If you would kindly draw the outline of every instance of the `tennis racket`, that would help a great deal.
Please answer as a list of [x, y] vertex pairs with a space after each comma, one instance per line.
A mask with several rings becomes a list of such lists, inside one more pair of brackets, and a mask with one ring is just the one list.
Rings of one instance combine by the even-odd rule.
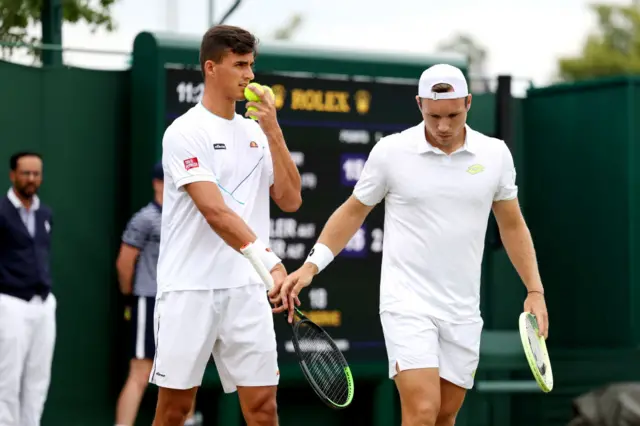
[[[333, 340], [325, 330], [306, 317], [297, 307], [293, 307], [295, 310], [294, 321], [290, 324], [292, 329], [292, 343], [302, 371], [306, 379], [320, 399], [327, 405], [334, 409], [343, 409], [351, 404], [354, 393], [354, 383], [350, 368], [342, 353]], [[254, 247], [251, 245], [240, 250], [259, 274], [268, 291], [272, 289], [274, 284], [271, 274], [260, 260]]]
[[519, 328], [521, 339], [525, 354], [531, 370], [536, 381], [543, 392], [550, 392], [553, 388], [554, 383], [550, 360], [544, 337], [538, 335], [539, 330], [537, 321], [534, 315], [524, 311], [519, 318]]

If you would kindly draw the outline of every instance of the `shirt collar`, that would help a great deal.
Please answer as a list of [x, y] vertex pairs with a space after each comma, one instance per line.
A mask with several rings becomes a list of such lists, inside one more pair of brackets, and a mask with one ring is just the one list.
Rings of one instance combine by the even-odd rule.
[[162, 205], [157, 202], [155, 201], [157, 200], [152, 200], [151, 203], [159, 212], [162, 212]]
[[[8, 198], [16, 209], [27, 209], [22, 202], [18, 197], [15, 192], [13, 188], [10, 188], [7, 194]], [[34, 195], [32, 199], [32, 204], [30, 210], [35, 211], [39, 209], [40, 205], [40, 201], [38, 196]]]
[[[425, 134], [425, 124], [423, 120], [416, 128], [417, 135], [416, 136], [416, 142], [417, 153], [421, 154], [429, 152], [436, 154], [444, 154], [444, 152], [430, 144], [427, 140]], [[466, 151], [472, 154], [476, 154], [475, 139], [473, 135], [473, 130], [469, 126], [465, 124], [466, 133], [465, 137], [465, 141], [462, 147], [458, 150], [456, 152]]]

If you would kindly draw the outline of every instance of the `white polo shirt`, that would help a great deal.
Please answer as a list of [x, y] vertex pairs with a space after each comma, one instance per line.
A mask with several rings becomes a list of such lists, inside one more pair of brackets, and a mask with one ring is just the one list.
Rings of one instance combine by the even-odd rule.
[[511, 153], [503, 141], [486, 136], [467, 127], [467, 136], [464, 146], [449, 156], [426, 141], [423, 122], [405, 131], [382, 138], [373, 148], [353, 192], [354, 196], [366, 205], [374, 205], [385, 199], [385, 215], [380, 297], [380, 311], [423, 313], [451, 323], [475, 322], [481, 319], [479, 307], [481, 267], [486, 229], [493, 201], [512, 199], [517, 196], [516, 175]]
[[247, 260], [227, 244], [214, 232], [183, 187], [189, 183], [204, 181], [216, 183], [227, 205], [242, 218], [262, 241], [269, 241], [270, 213], [269, 189], [273, 182], [273, 165], [267, 139], [257, 123], [236, 114], [231, 121], [210, 113], [199, 103], [174, 121], [166, 130], [163, 139], [162, 161], [164, 172], [164, 189], [160, 246], [157, 275], [158, 293], [176, 290], [202, 290], [238, 287], [261, 282], [260, 278]]

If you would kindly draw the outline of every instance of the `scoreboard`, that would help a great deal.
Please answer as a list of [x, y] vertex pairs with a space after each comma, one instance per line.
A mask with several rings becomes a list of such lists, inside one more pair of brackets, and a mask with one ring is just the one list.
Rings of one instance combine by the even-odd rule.
[[[405, 129], [419, 123], [422, 119], [416, 105], [417, 81], [332, 78], [328, 77], [312, 77], [299, 73], [256, 73], [255, 81], [273, 87], [279, 121], [289, 150], [301, 174], [303, 204], [296, 213], [283, 213], [272, 201], [271, 216], [270, 246], [283, 260], [289, 273], [301, 265], [329, 217], [350, 195], [373, 145], [382, 137]], [[386, 355], [378, 313], [384, 208], [382, 204], [373, 210], [363, 225], [329, 267], [316, 277], [311, 286], [303, 291], [300, 297], [302, 303], [301, 310], [330, 333], [349, 361], [382, 360]], [[166, 64], [165, 69], [165, 126], [199, 102], [204, 91], [200, 69]], [[279, 359], [284, 362], [294, 360], [289, 327], [284, 319], [275, 317]], [[237, 112], [244, 115], [244, 102], [239, 102]]]

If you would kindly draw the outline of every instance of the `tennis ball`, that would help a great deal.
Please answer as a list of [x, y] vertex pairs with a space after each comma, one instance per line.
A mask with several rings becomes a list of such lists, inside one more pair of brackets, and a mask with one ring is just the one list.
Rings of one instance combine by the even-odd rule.
[[[270, 95], [272, 99], [276, 99], [273, 91], [270, 87], [265, 85], [261, 85], [257, 83], [252, 83], [246, 87], [244, 91], [245, 98], [249, 101], [254, 102], [260, 102], [260, 99], [257, 94], [250, 89], [250, 86], [258, 87], [262, 89], [262, 90]], [[248, 107], [247, 110], [250, 111], [255, 111], [258, 109], [255, 107]], [[250, 118], [257, 121], [257, 117], [250, 115]]]
[[265, 92], [269, 93], [272, 99], [275, 100], [275, 96], [273, 90], [268, 86], [264, 85], [262, 86], [261, 86]]
[[[254, 82], [254, 83], [249, 84], [244, 90], [244, 94], [246, 99], [251, 102], [260, 102], [260, 99], [256, 93], [251, 90], [251, 86], [265, 89], [259, 84]], [[248, 107], [247, 110], [250, 111], [255, 111], [258, 109], [255, 107]], [[258, 120], [256, 116], [250, 115], [249, 117], [254, 120]]]
[[260, 84], [256, 83], [251, 83], [244, 89], [244, 93], [246, 100], [253, 102], [259, 102], [260, 100], [259, 96], [249, 87], [255, 87], [264, 89]]

